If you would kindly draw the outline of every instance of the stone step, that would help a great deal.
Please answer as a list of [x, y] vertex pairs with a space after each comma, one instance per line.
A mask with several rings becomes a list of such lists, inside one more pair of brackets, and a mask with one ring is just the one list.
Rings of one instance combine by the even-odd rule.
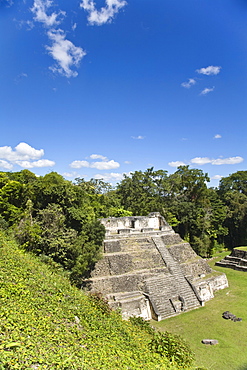
[[[181, 304], [182, 307], [182, 299], [183, 301], [183, 310], [188, 310], [201, 306], [195, 294], [187, 282], [186, 288], [181, 289], [181, 286], [175, 281], [173, 276], [169, 274], [168, 276], [165, 275], [148, 279], [146, 280], [145, 285], [145, 290], [152, 299], [160, 314], [163, 318], [171, 315], [172, 313], [173, 315], [177, 314], [171, 302], [172, 300], [179, 301], [178, 297], [182, 297]], [[165, 316], [165, 312], [167, 310], [167, 315]], [[166, 310], [164, 311], [160, 311], [163, 309]]]
[[100, 277], [107, 276], [118, 275], [126, 273], [130, 273], [134, 271], [144, 269], [161, 268], [165, 269], [164, 263], [156, 248], [152, 250], [143, 251], [137, 252], [117, 252], [113, 254], [111, 253], [105, 254], [103, 259], [98, 262], [93, 271], [91, 275], [93, 277]]
[[112, 279], [120, 277], [125, 277], [127, 278], [133, 275], [143, 275], [147, 274], [150, 277], [155, 277], [156, 273], [158, 275], [166, 272], [166, 269], [162, 267], [156, 267], [158, 268], [143, 269], [137, 270], [122, 274], [114, 275], [108, 275], [97, 277], [93, 277], [88, 280], [93, 281], [95, 281], [105, 279]]
[[162, 268], [155, 268], [151, 269], [144, 269], [122, 274], [109, 276], [93, 277], [87, 280], [84, 280], [83, 285], [85, 288], [89, 289], [94, 292], [101, 292], [104, 296], [113, 292], [119, 293], [121, 292], [142, 291], [143, 289], [144, 282], [147, 278], [155, 276], [157, 274], [164, 273], [166, 269]]
[[247, 263], [246, 265], [244, 264], [242, 265], [240, 260], [240, 263], [233, 262], [228, 260], [224, 260], [223, 258], [223, 260], [216, 262], [216, 265], [221, 267], [230, 268], [240, 271], [247, 271]]
[[172, 228], [168, 226], [168, 229], [166, 226], [164, 230], [155, 229], [151, 230], [153, 228], [147, 228], [132, 230], [134, 229], [121, 229], [120, 233], [111, 231], [107, 233], [106, 234], [106, 239], [107, 241], [112, 240], [121, 240], [127, 237], [130, 239], [131, 238], [142, 238], [152, 236], [156, 236], [156, 235], [165, 237], [169, 236], [173, 237], [175, 235], [177, 236]]
[[119, 302], [127, 302], [131, 300], [138, 300], [143, 297], [143, 293], [139, 291], [133, 291], [131, 292], [124, 292], [118, 293], [120, 292], [114, 293], [113, 293], [106, 295], [106, 298], [109, 300], [113, 300]]
[[[174, 260], [169, 251], [165, 246], [162, 237], [153, 237], [154, 242], [162, 257], [172, 277], [173, 281], [172, 285], [175, 287], [177, 296], [183, 297], [186, 309], [191, 309], [191, 308], [200, 306], [200, 303], [197, 297], [192, 288], [184, 276], [179, 263]], [[147, 288], [153, 290], [153, 295], [159, 294], [154, 286]], [[171, 281], [171, 277], [169, 280]], [[165, 279], [164, 282], [165, 285]], [[160, 287], [160, 283], [159, 284]]]
[[152, 300], [155, 305], [156, 313], [159, 317], [160, 318], [157, 319], [162, 320], [168, 317], [174, 316], [184, 311], [188, 310], [193, 309], [200, 306], [196, 306], [193, 304], [191, 305], [187, 302], [185, 307], [182, 308], [182, 301], [178, 301], [178, 297], [170, 297], [168, 300], [167, 295], [160, 295], [159, 299], [155, 299], [157, 298], [153, 295], [150, 295], [152, 298]]
[[104, 242], [104, 252], [107, 253], [127, 252], [131, 252], [136, 251], [134, 252], [141, 251], [145, 251], [155, 249], [155, 245], [152, 243], [151, 238], [142, 238], [141, 240], [133, 238], [127, 238], [123, 240], [108, 240]]
[[236, 270], [243, 271], [247, 271], [247, 266], [241, 265], [237, 265], [233, 268]]
[[247, 261], [246, 259], [232, 256], [227, 256], [221, 261], [226, 261], [228, 263], [232, 263], [238, 265], [244, 266], [246, 265], [247, 267]]
[[237, 262], [241, 259], [240, 258], [232, 256], [228, 255], [230, 256], [225, 256], [224, 260], [230, 261], [234, 261]]

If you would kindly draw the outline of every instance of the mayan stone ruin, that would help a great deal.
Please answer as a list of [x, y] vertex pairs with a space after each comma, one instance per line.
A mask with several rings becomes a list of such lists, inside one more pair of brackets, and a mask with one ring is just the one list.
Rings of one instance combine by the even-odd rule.
[[247, 252], [246, 250], [238, 249], [237, 247], [232, 250], [231, 254], [227, 256], [223, 259], [222, 260], [217, 262], [216, 265], [223, 267], [230, 268], [240, 271], [247, 271]]
[[84, 281], [84, 286], [92, 292], [100, 292], [108, 301], [110, 306], [115, 309], [120, 309], [124, 318], [132, 316], [140, 316], [147, 320], [152, 318], [158, 321], [204, 305], [204, 302], [214, 297], [214, 292], [229, 286], [225, 275], [212, 270], [207, 263], [194, 252], [189, 244], [185, 242], [173, 230], [159, 213], [154, 212], [146, 216], [134, 217], [108, 218], [100, 220], [106, 229], [103, 258], [96, 265], [90, 279]]

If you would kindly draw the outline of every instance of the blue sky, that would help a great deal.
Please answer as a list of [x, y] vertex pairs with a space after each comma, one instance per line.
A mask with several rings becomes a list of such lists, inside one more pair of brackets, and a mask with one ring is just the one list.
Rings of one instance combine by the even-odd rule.
[[125, 0], [0, 0], [1, 45], [0, 72], [0, 171], [17, 171], [26, 168], [40, 176], [54, 170], [71, 180], [77, 177], [100, 178], [113, 183], [121, 180], [123, 174], [152, 167], [173, 173], [181, 163], [208, 173], [211, 179], [211, 185], [216, 187], [221, 176], [226, 176], [239, 170], [246, 170], [247, 149], [246, 145], [247, 81], [247, 0]]

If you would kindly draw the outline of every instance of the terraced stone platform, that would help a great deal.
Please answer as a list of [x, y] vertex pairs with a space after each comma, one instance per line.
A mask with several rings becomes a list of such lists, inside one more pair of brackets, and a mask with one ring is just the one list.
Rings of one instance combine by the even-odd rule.
[[247, 271], [247, 251], [241, 249], [235, 248], [234, 248], [231, 253], [231, 254], [225, 257], [225, 258], [215, 264], [218, 266], [229, 268], [240, 271]]
[[101, 223], [108, 226], [106, 238], [104, 242], [104, 250], [103, 259], [97, 263], [90, 279], [84, 281], [84, 286], [93, 292], [100, 292], [107, 298], [111, 307], [121, 310], [123, 317], [140, 316], [146, 319], [152, 319], [161, 320], [201, 306], [207, 300], [213, 298], [215, 290], [222, 289], [228, 285], [225, 274], [212, 274], [212, 270], [204, 260], [197, 256], [190, 246], [181, 239], [158, 213], [153, 213], [146, 217], [127, 217], [115, 219], [104, 219]]

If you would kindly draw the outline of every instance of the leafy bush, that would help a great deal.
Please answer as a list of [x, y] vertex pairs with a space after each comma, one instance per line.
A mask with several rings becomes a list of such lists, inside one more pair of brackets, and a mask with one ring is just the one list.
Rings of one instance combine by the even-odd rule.
[[174, 361], [177, 365], [185, 367], [191, 366], [194, 360], [194, 355], [189, 346], [180, 336], [166, 332], [162, 333], [157, 331], [154, 335], [150, 345], [151, 350], [161, 355], [162, 356], [167, 357], [170, 361]]
[[155, 333], [155, 329], [154, 329], [151, 327], [149, 322], [144, 320], [142, 317], [130, 317], [129, 320], [132, 324], [140, 328], [148, 333], [148, 334], [153, 335]]
[[131, 317], [129, 320], [132, 324], [143, 330], [151, 336], [151, 338], [149, 346], [152, 351], [158, 354], [167, 358], [172, 362], [177, 364], [178, 366], [187, 367], [191, 366], [194, 360], [194, 355], [189, 346], [180, 336], [172, 334], [168, 332], [160, 333], [162, 332], [156, 332], [155, 329], [150, 326], [150, 323], [144, 320], [140, 317]]
[[108, 304], [107, 298], [106, 300], [101, 293], [90, 293], [88, 299], [89, 297], [89, 301], [91, 301], [92, 305], [98, 309], [101, 313], [108, 315], [110, 314], [112, 310]]
[[[7, 230], [9, 226], [7, 221], [0, 215], [0, 229], [3, 230]], [[1, 367], [0, 369], [1, 370]]]

